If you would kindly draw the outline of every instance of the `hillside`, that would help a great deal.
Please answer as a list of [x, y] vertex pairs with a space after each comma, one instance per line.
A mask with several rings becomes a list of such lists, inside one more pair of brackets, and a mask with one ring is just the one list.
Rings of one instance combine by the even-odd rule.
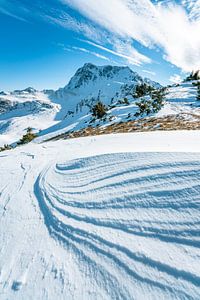
[[0, 92], [0, 147], [4, 144], [11, 144], [17, 142], [24, 133], [29, 125], [37, 132], [48, 127], [57, 122], [54, 120], [56, 115], [60, 108], [57, 104], [53, 103], [44, 92], [39, 92], [32, 88], [28, 88], [28, 89], [5, 93], [6, 92]]
[[[6, 144], [15, 145], [26, 131], [27, 127], [31, 127], [38, 137], [35, 141], [38, 142], [51, 139], [64, 134], [66, 137], [86, 135], [84, 129], [88, 133], [94, 134], [116, 132], [123, 132], [152, 130], [199, 129], [200, 125], [199, 120], [199, 114], [200, 110], [198, 101], [196, 99], [197, 91], [197, 87], [193, 85], [194, 81], [190, 81], [177, 85], [166, 88], [166, 96], [162, 106], [158, 111], [145, 115], [136, 116], [140, 101], [151, 101], [151, 96], [139, 97], [135, 98], [136, 88], [145, 85], [150, 88], [158, 91], [162, 89], [159, 84], [148, 79], [143, 78], [133, 71], [128, 67], [104, 66], [99, 67], [91, 64], [86, 64], [78, 70], [66, 86], [56, 91], [50, 90], [45, 90], [40, 92], [32, 88], [10, 92], [0, 92], [0, 146]], [[100, 100], [106, 107], [106, 114], [102, 119], [94, 118], [91, 111], [93, 106]]]
[[86, 64], [78, 70], [65, 87], [56, 91], [50, 90], [38, 91], [33, 88], [29, 88], [22, 90], [16, 90], [12, 92], [0, 92], [0, 145], [16, 143], [25, 132], [28, 126], [38, 133], [42, 136], [47, 133], [54, 132], [69, 125], [73, 128], [77, 123], [77, 127], [83, 127], [85, 121], [90, 113], [90, 106], [101, 97], [101, 100], [106, 104], [110, 104], [117, 101], [133, 92], [137, 84], [147, 83], [156, 87], [160, 87], [160, 85], [148, 79], [144, 79], [128, 67], [124, 67], [106, 66], [100, 67], [90, 64]]

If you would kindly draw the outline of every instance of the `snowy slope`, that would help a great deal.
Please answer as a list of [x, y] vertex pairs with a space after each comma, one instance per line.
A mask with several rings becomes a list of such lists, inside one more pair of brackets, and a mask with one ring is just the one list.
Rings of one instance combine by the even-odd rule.
[[26, 131], [26, 128], [29, 126], [33, 128], [35, 132], [41, 131], [40, 135], [44, 135], [48, 133], [53, 133], [64, 128], [81, 128], [85, 126], [85, 118], [91, 120], [89, 104], [92, 105], [100, 97], [102, 101], [108, 104], [127, 95], [134, 90], [135, 85], [145, 82], [154, 86], [159, 87], [160, 85], [148, 79], [144, 79], [127, 67], [103, 66], [101, 67], [90, 64], [86, 64], [78, 70], [65, 87], [57, 91], [47, 90], [40, 92], [30, 87], [23, 90], [16, 90], [13, 92], [0, 92], [0, 146], [17, 142]]
[[164, 107], [158, 114], [158, 116], [162, 116], [164, 115], [184, 113], [189, 114], [195, 114], [200, 115], [200, 102], [196, 100], [197, 92], [197, 87], [192, 84], [192, 81], [188, 82], [182, 83], [180, 85], [176, 86], [176, 85], [169, 88], [168, 91], [166, 98], [166, 103]]
[[[32, 143], [0, 154], [0, 300], [32, 299], [36, 300], [73, 299], [90, 300], [97, 299], [200, 299], [200, 279], [199, 275], [200, 263], [199, 251], [200, 245], [199, 231], [200, 205], [199, 199], [200, 185], [200, 154], [195, 153], [200, 150], [200, 132], [161, 132], [127, 134], [93, 137], [39, 144]], [[181, 151], [173, 154], [167, 151]], [[186, 153], [182, 151], [195, 151], [192, 153]], [[156, 151], [166, 151], [160, 154]]]
[[[136, 120], [135, 114], [138, 110], [136, 103], [141, 100], [132, 98], [134, 97], [129, 97], [129, 105], [119, 103], [121, 102], [114, 102], [113, 107], [109, 108], [105, 120], [90, 122], [93, 118], [89, 109], [87, 105], [82, 107], [80, 111], [79, 110], [75, 113], [69, 114], [67, 116], [63, 121], [59, 122], [55, 125], [41, 132], [40, 136], [35, 140], [39, 142], [43, 140], [48, 139], [63, 133], [66, 132], [76, 131], [89, 126], [102, 126], [104, 127], [114, 123], [125, 122], [132, 120]], [[184, 119], [189, 120], [199, 121], [200, 115], [200, 103], [196, 100], [197, 92], [197, 87], [192, 85], [192, 82], [186, 82], [188, 83], [183, 83], [178, 86], [175, 85], [167, 89], [167, 93], [163, 108], [159, 112], [149, 116], [146, 118], [152, 117], [159, 118], [167, 116], [176, 115], [178, 120], [179, 116], [184, 114]]]
[[[146, 83], [150, 84], [155, 87], [160, 87], [160, 85], [148, 79], [144, 79], [128, 67], [106, 66], [97, 66], [90, 64], [86, 64], [78, 70], [65, 87], [55, 91], [52, 90], [40, 92], [32, 88], [28, 88], [22, 91], [18, 90], [11, 93], [0, 92], [0, 146], [7, 144], [15, 144], [22, 136], [25, 133], [28, 126], [33, 128], [38, 135], [36, 142], [40, 142], [66, 132], [76, 131], [89, 126], [107, 126], [115, 123], [131, 121], [136, 119], [135, 114], [138, 109], [136, 102], [141, 100], [136, 99], [131, 96], [137, 84]], [[193, 86], [191, 82], [183, 83], [178, 86], [173, 86], [169, 88], [164, 107], [158, 113], [153, 115], [155, 117], [163, 117], [169, 115], [177, 115], [184, 114], [184, 118], [199, 120], [200, 114], [200, 109], [198, 101], [196, 101], [197, 87]], [[91, 113], [91, 108], [98, 99], [109, 105], [105, 120], [95, 120], [93, 123], [93, 117]], [[129, 100], [128, 104], [122, 103], [125, 97]]]
[[54, 120], [56, 115], [60, 109], [59, 105], [51, 102], [47, 95], [42, 92], [37, 91], [32, 88], [28, 88], [24, 90], [15, 91], [11, 93], [1, 93], [0, 96], [0, 147], [4, 144], [11, 144], [17, 142], [21, 136], [25, 133], [28, 126], [32, 127], [35, 132], [37, 132], [41, 130], [49, 127], [58, 122]]

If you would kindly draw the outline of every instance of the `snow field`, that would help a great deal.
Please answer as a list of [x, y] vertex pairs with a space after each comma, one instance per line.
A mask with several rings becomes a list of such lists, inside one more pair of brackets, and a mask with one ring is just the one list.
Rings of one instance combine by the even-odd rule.
[[[188, 149], [198, 152], [200, 149], [198, 132], [174, 132], [127, 134], [83, 138], [67, 141], [62, 141], [40, 144], [33, 144], [0, 153], [0, 299], [164, 299], [200, 299], [200, 259], [199, 255], [200, 241], [199, 233], [200, 183], [200, 154], [179, 152]], [[142, 149], [147, 152], [138, 153]], [[168, 153], [173, 149], [176, 153]]]

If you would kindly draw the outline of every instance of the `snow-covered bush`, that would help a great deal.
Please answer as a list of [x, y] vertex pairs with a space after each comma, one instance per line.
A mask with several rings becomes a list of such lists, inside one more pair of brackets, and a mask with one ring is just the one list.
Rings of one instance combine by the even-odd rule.
[[142, 98], [141, 101], [135, 103], [138, 107], [138, 110], [135, 115], [136, 117], [139, 116], [148, 115], [152, 113], [156, 113], [162, 108], [164, 104], [165, 94], [166, 89], [162, 88], [163, 89], [153, 90], [152, 90], [150, 94], [152, 96], [149, 98]]
[[138, 110], [135, 114], [136, 117], [145, 115], [149, 115], [152, 111], [152, 101], [145, 98], [143, 98], [138, 102], [136, 102], [137, 107], [138, 105]]
[[22, 137], [18, 143], [16, 144], [21, 145], [22, 145], [30, 142], [38, 136], [32, 132], [32, 128], [28, 127], [27, 129], [27, 133], [24, 135]]
[[144, 83], [140, 85], [136, 85], [135, 89], [135, 93], [133, 95], [134, 98], [138, 98], [143, 97], [149, 94], [153, 89], [153, 87], [145, 83]]
[[200, 81], [195, 81], [197, 82], [193, 82], [192, 85], [196, 87], [197, 87], [197, 94], [196, 98], [199, 102], [200, 98]]
[[152, 105], [154, 109], [154, 112], [158, 112], [161, 109], [164, 104], [164, 100], [166, 95], [166, 88], [162, 88], [157, 90], [152, 91], [151, 96], [151, 97], [153, 101], [152, 100]]
[[91, 111], [92, 109], [92, 115], [97, 118], [100, 119], [104, 117], [105, 116], [107, 111], [107, 107], [100, 101], [99, 101], [92, 107]]
[[200, 100], [200, 83], [197, 87], [197, 94], [196, 98], [199, 102]]
[[200, 70], [196, 70], [198, 71], [192, 71], [191, 74], [185, 79], [186, 83], [187, 81], [198, 80], [200, 79]]
[[118, 100], [118, 104], [120, 104], [129, 105], [130, 104], [128, 99], [126, 96], [125, 98]]
[[2, 147], [0, 147], [0, 152], [12, 149], [12, 147], [7, 144], [3, 144], [5, 145]]

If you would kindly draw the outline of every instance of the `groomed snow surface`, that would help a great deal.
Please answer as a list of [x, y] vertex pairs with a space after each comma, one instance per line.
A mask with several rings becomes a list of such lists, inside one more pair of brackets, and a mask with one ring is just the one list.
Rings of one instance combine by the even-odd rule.
[[[82, 300], [121, 299], [158, 300], [165, 299], [200, 299], [200, 152], [200, 131], [182, 132], [160, 132], [111, 135], [45, 143], [41, 144], [32, 143], [0, 154], [0, 300], [37, 300], [78, 299]], [[178, 151], [173, 153], [168, 151]]]

